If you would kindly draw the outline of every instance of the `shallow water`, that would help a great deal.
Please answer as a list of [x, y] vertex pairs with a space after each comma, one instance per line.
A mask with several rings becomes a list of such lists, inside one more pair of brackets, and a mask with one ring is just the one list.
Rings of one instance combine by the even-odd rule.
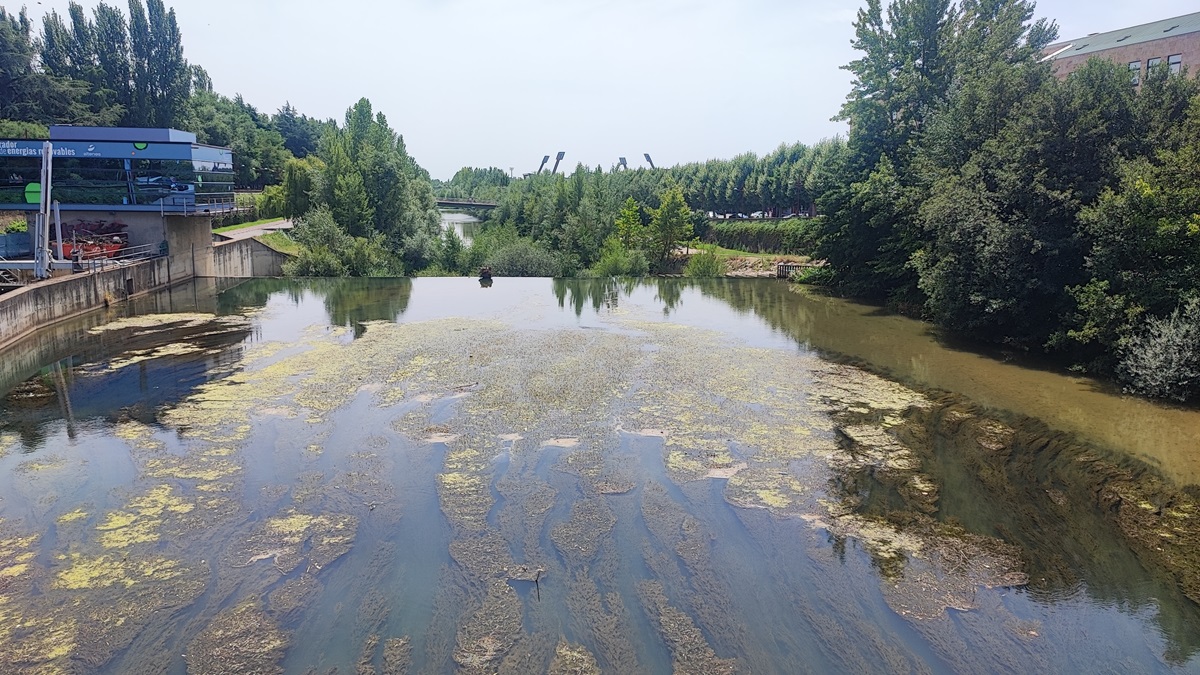
[[[1187, 541], [1200, 414], [1122, 398], [1094, 383], [943, 345], [921, 324], [768, 280], [611, 282], [498, 279], [490, 289], [471, 279], [253, 281], [228, 289], [188, 287], [54, 328], [4, 353], [0, 389], [11, 390], [0, 406], [0, 659], [20, 672], [352, 672], [1086, 672], [1189, 672], [1200, 668], [1200, 613], [1178, 561], [1200, 553], [1187, 543], [1158, 554], [1138, 540], [1125, 507], [1175, 514], [1176, 541]], [[1107, 492], [1120, 492], [1125, 506], [1101, 507]]]

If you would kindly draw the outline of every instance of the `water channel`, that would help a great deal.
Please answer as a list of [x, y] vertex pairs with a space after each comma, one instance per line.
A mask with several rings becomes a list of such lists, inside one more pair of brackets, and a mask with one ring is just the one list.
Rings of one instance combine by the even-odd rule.
[[3, 352], [0, 372], [0, 661], [16, 673], [406, 673], [1198, 672], [1200, 666], [1200, 527], [1193, 522], [1200, 493], [1200, 412], [1129, 399], [1099, 383], [1040, 369], [1010, 354], [983, 354], [942, 342], [923, 324], [773, 280], [563, 280], [414, 279], [254, 280], [228, 288], [193, 284], [49, 328]]
[[440, 211], [440, 221], [443, 229], [453, 230], [458, 237], [463, 241], [464, 246], [470, 246], [474, 236], [478, 233], [481, 221], [474, 216], [464, 213], [444, 211]]

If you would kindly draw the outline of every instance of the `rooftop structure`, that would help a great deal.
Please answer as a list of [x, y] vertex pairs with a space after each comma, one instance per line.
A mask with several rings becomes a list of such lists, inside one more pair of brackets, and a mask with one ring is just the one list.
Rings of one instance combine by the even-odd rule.
[[[100, 210], [114, 212], [144, 211], [178, 215], [210, 215], [233, 209], [233, 157], [231, 149], [197, 143], [195, 134], [172, 129], [155, 129], [53, 126], [49, 130], [53, 159], [51, 195], [63, 211]], [[44, 140], [0, 139], [0, 210], [38, 211], [42, 186], [40, 180]]]
[[1165, 66], [1175, 74], [1186, 68], [1194, 77], [1200, 70], [1200, 12], [1190, 14], [1131, 27], [1091, 35], [1050, 45], [1045, 50], [1045, 60], [1052, 61], [1057, 77], [1064, 78], [1092, 57], [1105, 58], [1128, 66], [1132, 83], [1137, 85], [1148, 70], [1156, 66]]

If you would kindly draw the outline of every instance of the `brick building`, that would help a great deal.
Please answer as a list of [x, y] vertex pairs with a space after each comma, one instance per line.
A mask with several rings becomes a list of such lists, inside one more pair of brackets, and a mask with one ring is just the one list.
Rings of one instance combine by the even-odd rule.
[[1200, 72], [1200, 12], [1102, 33], [1094, 33], [1082, 38], [1059, 42], [1046, 48], [1045, 59], [1052, 61], [1058, 78], [1064, 78], [1092, 57], [1099, 57], [1128, 65], [1133, 83], [1138, 85], [1149, 68], [1162, 64], [1177, 73], [1185, 67], [1193, 78]]

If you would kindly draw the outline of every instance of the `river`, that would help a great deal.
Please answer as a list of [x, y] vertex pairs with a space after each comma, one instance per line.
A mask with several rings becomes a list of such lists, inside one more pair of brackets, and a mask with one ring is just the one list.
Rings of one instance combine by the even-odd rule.
[[445, 229], [452, 229], [461, 240], [463, 240], [464, 246], [470, 246], [473, 240], [473, 236], [478, 233], [481, 221], [477, 218], [471, 215], [465, 213], [440, 211], [441, 226]]
[[1041, 369], [1010, 354], [984, 354], [941, 341], [927, 325], [774, 280], [582, 280], [423, 278], [419, 279], [253, 280], [228, 288], [194, 284], [54, 326], [6, 351], [0, 365], [0, 582], [0, 660], [20, 672], [116, 673], [317, 672], [791, 673], [1194, 672], [1200, 669], [1200, 528], [1193, 523], [1200, 480], [1200, 412], [1129, 399], [1101, 383]]

